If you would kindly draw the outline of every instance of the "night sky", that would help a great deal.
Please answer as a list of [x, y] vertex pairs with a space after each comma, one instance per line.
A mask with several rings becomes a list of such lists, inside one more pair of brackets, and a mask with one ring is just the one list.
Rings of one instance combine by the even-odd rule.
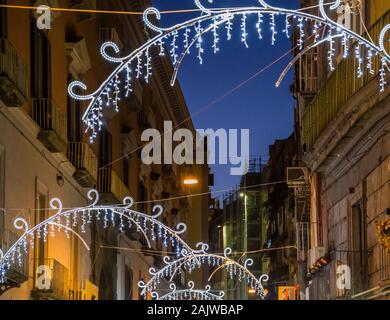
[[[263, 159], [267, 161], [268, 145], [273, 143], [275, 139], [283, 139], [288, 137], [293, 129], [293, 113], [294, 101], [291, 96], [289, 88], [292, 80], [292, 73], [287, 77], [280, 88], [275, 88], [275, 83], [281, 72], [291, 59], [289, 55], [264, 72], [254, 78], [232, 94], [198, 114], [198, 112], [242, 82], [246, 80], [283, 55], [291, 49], [291, 44], [282, 31], [284, 27], [284, 16], [277, 17], [277, 41], [275, 45], [271, 46], [271, 35], [269, 31], [269, 19], [265, 16], [263, 28], [264, 32], [263, 40], [259, 40], [256, 29], [256, 16], [247, 18], [247, 25], [249, 50], [241, 43], [240, 17], [234, 20], [233, 40], [227, 41], [224, 26], [220, 28], [220, 51], [214, 55], [212, 47], [212, 34], [207, 35], [204, 39], [204, 47], [205, 51], [203, 65], [199, 65], [194, 48], [186, 59], [180, 70], [179, 79], [183, 91], [196, 128], [206, 129], [211, 128], [237, 129], [246, 128], [250, 129], [250, 151], [251, 157], [262, 155]], [[215, 184], [213, 191], [228, 189], [239, 183], [240, 177], [230, 175], [230, 165], [213, 165], [212, 170], [215, 174]], [[160, 10], [183, 9], [195, 8], [194, 0], [153, 0], [154, 6]], [[165, 14], [162, 18], [160, 25], [165, 27], [184, 21], [193, 16], [193, 14]], [[213, 5], [222, 7], [233, 6], [258, 5], [258, 0], [215, 0]], [[298, 8], [298, 0], [268, 1], [277, 6], [292, 8]], [[209, 5], [208, 0], [203, 0], [204, 5]]]

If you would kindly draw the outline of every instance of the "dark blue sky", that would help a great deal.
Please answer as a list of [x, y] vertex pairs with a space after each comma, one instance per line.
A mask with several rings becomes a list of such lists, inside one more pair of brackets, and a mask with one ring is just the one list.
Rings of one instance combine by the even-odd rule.
[[[277, 43], [272, 47], [268, 19], [264, 18], [265, 22], [263, 26], [264, 34], [263, 40], [259, 40], [255, 29], [256, 19], [248, 17], [247, 24], [249, 50], [241, 42], [240, 20], [238, 16], [234, 21], [233, 40], [227, 41], [224, 27], [220, 27], [220, 52], [214, 55], [212, 51], [212, 39], [211, 35], [204, 37], [204, 44], [205, 51], [203, 65], [199, 65], [194, 48], [180, 69], [179, 80], [196, 128], [206, 129], [211, 128], [239, 129], [244, 128], [250, 129], [250, 156], [262, 155], [266, 161], [269, 146], [274, 140], [287, 138], [293, 130], [293, 111], [294, 101], [291, 96], [289, 88], [292, 80], [292, 74], [287, 77], [280, 88], [275, 88], [275, 83], [281, 72], [291, 59], [289, 55], [269, 69], [259, 75], [235, 92], [203, 112], [196, 114], [200, 110], [286, 53], [291, 47], [290, 42], [282, 32], [284, 25], [284, 17], [277, 18]], [[230, 165], [215, 165], [211, 167], [215, 175], [215, 182], [214, 191], [228, 189], [239, 183], [240, 177], [230, 176]], [[154, 6], [161, 10], [196, 8], [193, 0], [153, 0]], [[258, 0], [215, 0], [213, 5], [223, 7], [234, 6], [257, 5]], [[163, 15], [160, 26], [169, 26], [185, 20], [194, 15], [169, 14]], [[268, 2], [283, 7], [298, 8], [298, 0], [281, 0]], [[209, 5], [207, 0], [203, 0], [204, 5]]]

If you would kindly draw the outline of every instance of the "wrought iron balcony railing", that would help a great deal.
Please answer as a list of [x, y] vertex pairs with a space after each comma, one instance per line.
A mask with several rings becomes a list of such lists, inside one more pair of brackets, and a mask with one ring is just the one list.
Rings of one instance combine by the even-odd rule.
[[[350, 57], [340, 62], [335, 71], [331, 74], [329, 78], [308, 107], [304, 113], [302, 121], [302, 145], [306, 145], [306, 150], [310, 150], [329, 124], [336, 116], [350, 98], [371, 81], [379, 75], [380, 65], [380, 56], [373, 57], [374, 74], [367, 72], [360, 78], [353, 76], [357, 71], [357, 63], [353, 54]], [[390, 10], [370, 28], [369, 33], [371, 38], [377, 43], [380, 33], [384, 26], [390, 23]], [[385, 45], [390, 52], [390, 42], [386, 41]]]
[[68, 299], [71, 300], [97, 300], [98, 298], [98, 287], [94, 284], [91, 282], [87, 280], [72, 280], [70, 281], [69, 282], [69, 295]]
[[28, 93], [28, 79], [26, 66], [23, 60], [7, 39], [0, 39], [0, 98], [8, 107], [20, 107], [27, 101]]
[[[11, 268], [6, 272], [7, 281], [13, 283], [11, 284], [17, 286], [23, 283], [28, 280], [29, 272], [28, 257], [30, 256], [27, 254], [23, 254], [21, 258], [21, 265], [17, 264], [13, 264]], [[19, 235], [16, 234], [11, 231], [6, 229], [1, 237], [2, 242], [1, 249], [5, 252], [19, 239]]]
[[65, 114], [63, 114], [53, 100], [49, 98], [37, 98], [33, 100], [33, 118], [36, 123], [40, 126], [41, 130], [37, 138], [47, 147], [49, 151], [54, 152], [61, 152], [66, 153], [67, 137], [67, 119]]
[[94, 187], [97, 182], [97, 174], [98, 160], [95, 154], [89, 145], [85, 143], [81, 142], [70, 142], [68, 145], [68, 158], [74, 166], [76, 170], [74, 177], [79, 183], [83, 187]]
[[69, 270], [58, 261], [52, 258], [45, 258], [43, 259], [36, 259], [35, 263], [38, 266], [46, 266], [50, 271], [49, 275], [44, 274], [39, 276], [45, 277], [45, 281], [42, 286], [42, 281], [36, 281], [36, 286], [33, 290], [32, 295], [35, 299], [54, 300], [68, 300], [69, 283], [68, 278], [69, 274]]
[[382, 281], [390, 281], [390, 256], [383, 247], [380, 247], [379, 250], [379, 260], [380, 280]]

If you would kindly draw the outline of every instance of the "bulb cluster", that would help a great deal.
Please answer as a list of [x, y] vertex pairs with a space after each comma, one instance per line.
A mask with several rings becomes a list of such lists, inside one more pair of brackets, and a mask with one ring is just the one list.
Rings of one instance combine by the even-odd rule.
[[384, 92], [387, 84], [386, 77], [386, 70], [384, 70], [388, 67], [387, 64], [387, 60], [384, 58], [382, 58], [381, 61], [381, 65], [379, 73], [380, 79], [380, 92]]
[[329, 69], [331, 72], [335, 70], [335, 62], [334, 60], [335, 56], [335, 50], [336, 52], [335, 46], [335, 42], [332, 31], [332, 30], [331, 26], [328, 31], [329, 44], [328, 57], [328, 63]]
[[359, 43], [357, 43], [355, 49], [355, 55], [357, 62], [358, 66], [357, 67], [357, 77], [360, 79], [363, 75], [363, 60], [361, 50], [361, 44]]
[[242, 33], [241, 38], [241, 42], [246, 46], [244, 47], [249, 48], [249, 46], [247, 42], [248, 35], [247, 28], [247, 15], [245, 14], [243, 14], [241, 20], [241, 31]]

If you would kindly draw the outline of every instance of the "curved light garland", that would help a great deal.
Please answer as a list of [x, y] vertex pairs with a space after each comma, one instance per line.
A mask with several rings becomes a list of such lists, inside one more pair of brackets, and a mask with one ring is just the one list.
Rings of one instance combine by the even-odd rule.
[[151, 241], [158, 239], [162, 240], [163, 246], [168, 247], [169, 242], [174, 247], [177, 257], [191, 255], [193, 251], [180, 236], [185, 232], [187, 228], [186, 224], [182, 223], [177, 224], [175, 231], [158, 220], [164, 211], [163, 207], [159, 205], [153, 207], [154, 215], [149, 215], [131, 209], [134, 202], [132, 198], [128, 197], [123, 199], [123, 205], [115, 206], [111, 206], [97, 205], [99, 201], [99, 193], [95, 190], [90, 190], [87, 195], [89, 200], [91, 200], [91, 204], [85, 207], [63, 210], [61, 199], [55, 198], [50, 201], [50, 208], [57, 211], [55, 214], [35, 226], [30, 228], [26, 219], [19, 217], [14, 220], [14, 227], [18, 230], [23, 230], [23, 233], [13, 245], [4, 253], [0, 250], [0, 283], [3, 283], [6, 272], [14, 264], [22, 265], [22, 254], [27, 253], [29, 247], [33, 248], [35, 239], [40, 239], [46, 242], [48, 237], [54, 237], [55, 233], [63, 230], [68, 238], [71, 232], [80, 239], [87, 250], [89, 251], [89, 247], [80, 234], [74, 229], [80, 226], [81, 233], [86, 233], [85, 227], [94, 219], [101, 222], [106, 229], [110, 226], [115, 227], [121, 232], [133, 227], [144, 236], [149, 248], [151, 248]]
[[178, 290], [175, 284], [171, 282], [170, 286], [171, 292], [165, 294], [160, 297], [158, 293], [155, 291], [151, 293], [152, 298], [156, 300], [222, 300], [226, 292], [221, 291], [217, 294], [211, 292], [211, 286], [207, 285], [204, 290], [194, 289], [195, 285], [193, 281], [188, 281], [188, 289], [182, 289]]
[[169, 256], [164, 257], [165, 266], [157, 271], [153, 268], [148, 269], [151, 276], [152, 276], [148, 282], [140, 281], [137, 285], [142, 289], [141, 294], [145, 296], [149, 293], [152, 293], [157, 291], [162, 278], [168, 278], [171, 283], [175, 275], [180, 273], [184, 270], [190, 273], [196, 268], [200, 268], [204, 264], [208, 264], [209, 267], [216, 267], [216, 269], [209, 278], [210, 281], [215, 272], [220, 269], [226, 269], [231, 280], [236, 276], [240, 282], [246, 280], [249, 287], [256, 290], [256, 292], [261, 299], [265, 299], [266, 293], [263, 287], [262, 283], [268, 281], [269, 277], [265, 274], [261, 275], [258, 280], [248, 268], [249, 266], [253, 265], [253, 260], [249, 258], [245, 260], [243, 265], [229, 257], [232, 253], [232, 248], [226, 248], [223, 255], [212, 254], [207, 252], [209, 245], [202, 243], [198, 243], [197, 246], [202, 248], [199, 250], [193, 250], [193, 254], [181, 257], [175, 260], [171, 260]]
[[[14, 264], [22, 265], [22, 254], [28, 252], [29, 247], [33, 249], [36, 238], [46, 242], [49, 237], [54, 237], [56, 232], [64, 231], [68, 238], [71, 232], [80, 239], [86, 250], [90, 250], [88, 245], [76, 228], [80, 227], [81, 233], [86, 233], [86, 227], [96, 220], [101, 222], [104, 228], [115, 227], [122, 232], [135, 226], [138, 232], [142, 233], [150, 249], [152, 240], [161, 239], [164, 246], [168, 247], [169, 242], [176, 250], [176, 260], [171, 260], [170, 256], [164, 256], [165, 267], [158, 271], [151, 267], [148, 272], [153, 276], [147, 283], [139, 282], [139, 286], [142, 290], [143, 296], [150, 292], [154, 298], [158, 298], [157, 287], [163, 277], [170, 277], [172, 282], [173, 277], [184, 269], [190, 273], [196, 268], [200, 268], [205, 262], [211, 267], [217, 267], [208, 280], [220, 269], [225, 268], [232, 279], [236, 275], [239, 281], [246, 279], [250, 287], [256, 290], [259, 296], [264, 299], [266, 295], [262, 285], [262, 281], [268, 281], [268, 275], [262, 275], [258, 280], [247, 268], [253, 264], [253, 259], [246, 259], [243, 265], [229, 257], [232, 253], [231, 248], [226, 248], [223, 256], [207, 253], [209, 246], [201, 242], [196, 245], [196, 250], [191, 249], [188, 245], [180, 236], [186, 231], [187, 227], [184, 223], [178, 223], [175, 231], [157, 220], [165, 210], [159, 204], [153, 207], [153, 216], [130, 209], [135, 202], [129, 197], [123, 198], [123, 205], [98, 205], [99, 199], [99, 193], [95, 190], [90, 190], [87, 195], [92, 204], [85, 207], [75, 208], [68, 210], [63, 210], [61, 199], [53, 198], [50, 202], [50, 208], [57, 211], [53, 215], [35, 226], [30, 228], [26, 219], [19, 217], [14, 220], [15, 229], [24, 231], [17, 241], [4, 253], [0, 249], [0, 283], [4, 283], [7, 270]], [[160, 298], [162, 300], [183, 299], [214, 300], [222, 299], [225, 293], [221, 292], [217, 295], [210, 292], [210, 286], [206, 286], [205, 290], [195, 290], [193, 282], [189, 282], [189, 289], [177, 290], [175, 285], [171, 283], [172, 292]]]
[[[286, 26], [283, 32], [289, 39], [289, 33], [294, 21], [299, 31], [298, 42], [300, 49], [304, 50], [305, 23], [309, 21], [314, 24], [314, 44], [312, 48], [327, 42], [329, 46], [328, 62], [331, 72], [335, 67], [335, 41], [340, 39], [344, 50], [344, 59], [350, 53], [354, 51], [359, 67], [356, 76], [361, 77], [365, 69], [363, 61], [364, 54], [363, 49], [367, 52], [366, 63], [367, 68], [372, 75], [372, 60], [375, 55], [381, 56], [381, 67], [379, 71], [379, 78], [380, 92], [384, 91], [386, 84], [386, 73], [389, 69], [390, 55], [384, 44], [385, 38], [390, 29], [390, 25], [386, 25], [380, 34], [378, 44], [373, 43], [365, 38], [331, 19], [328, 14], [323, 0], [319, 0], [320, 15], [318, 16], [300, 11], [271, 6], [265, 0], [258, 0], [259, 6], [243, 7], [235, 7], [219, 9], [209, 9], [202, 4], [200, 0], [194, 0], [196, 5], [201, 11], [201, 15], [197, 17], [167, 28], [163, 28], [155, 25], [148, 19], [152, 14], [160, 21], [161, 15], [157, 8], [149, 8], [144, 11], [143, 18], [145, 25], [158, 34], [127, 56], [119, 57], [119, 48], [114, 42], [107, 42], [102, 45], [101, 52], [103, 58], [118, 65], [102, 84], [92, 94], [82, 95], [76, 92], [87, 90], [87, 86], [79, 81], [72, 82], [69, 86], [68, 91], [70, 96], [75, 99], [89, 101], [89, 105], [82, 118], [87, 127], [87, 131], [91, 131], [90, 138], [91, 143], [95, 140], [103, 125], [103, 109], [114, 107], [118, 112], [121, 96], [127, 97], [133, 92], [132, 83], [134, 78], [143, 78], [147, 84], [152, 76], [152, 62], [150, 51], [153, 47], [159, 48], [161, 56], [165, 55], [167, 50], [174, 64], [174, 71], [171, 84], [175, 82], [180, 66], [192, 47], [196, 47], [197, 60], [202, 64], [204, 50], [203, 35], [212, 31], [213, 39], [212, 49], [215, 54], [219, 51], [219, 31], [225, 23], [228, 41], [232, 38], [233, 21], [235, 17], [240, 17], [241, 41], [248, 48], [247, 38], [250, 32], [247, 26], [247, 15], [254, 15], [258, 17], [256, 28], [260, 39], [262, 39], [262, 27], [265, 16], [269, 16], [273, 45], [276, 41], [277, 34], [275, 18], [284, 15]], [[319, 42], [319, 30], [322, 26], [327, 28], [328, 33], [326, 37]], [[335, 11], [341, 4], [341, 0], [337, 0], [328, 8]], [[291, 66], [289, 65], [277, 82], [278, 87]], [[181, 32], [184, 40], [178, 41]], [[303, 50], [297, 57], [302, 57]], [[350, 50], [352, 46], [356, 50]], [[179, 47], [182, 52], [178, 53]]]

